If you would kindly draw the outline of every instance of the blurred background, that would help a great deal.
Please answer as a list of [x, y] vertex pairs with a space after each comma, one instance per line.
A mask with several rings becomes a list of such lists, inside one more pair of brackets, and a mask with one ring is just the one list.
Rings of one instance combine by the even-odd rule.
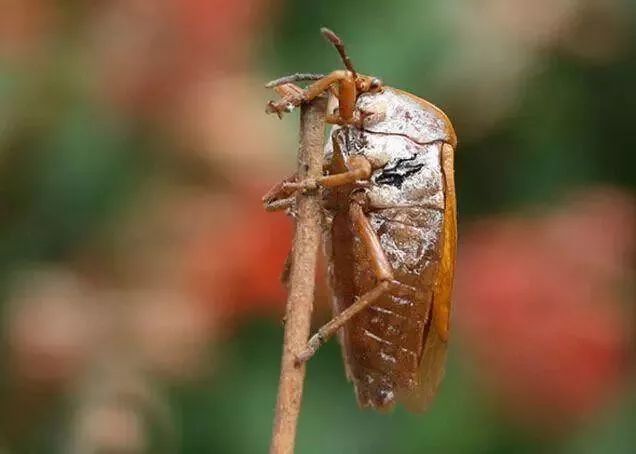
[[[268, 449], [278, 377], [285, 292], [278, 278], [291, 241], [292, 222], [282, 214], [264, 214], [259, 196], [295, 167], [298, 114], [279, 119], [264, 114], [267, 80], [296, 71], [323, 72], [342, 66], [335, 52], [318, 33], [323, 24], [342, 34], [356, 68], [440, 105], [455, 123], [460, 140], [456, 160], [460, 223], [460, 239], [451, 353], [441, 393], [427, 415], [412, 415], [399, 408], [388, 416], [359, 410], [344, 371], [337, 342], [327, 344], [309, 365], [298, 443], [298, 453], [551, 452], [576, 453], [627, 453], [636, 451], [636, 392], [634, 358], [634, 306], [636, 139], [633, 122], [636, 105], [636, 3], [628, 0], [445, 0], [321, 0], [104, 0], [98, 1], [0, 0], [0, 452], [38, 453], [254, 453]], [[323, 283], [318, 288], [315, 326], [328, 319], [330, 312]]]

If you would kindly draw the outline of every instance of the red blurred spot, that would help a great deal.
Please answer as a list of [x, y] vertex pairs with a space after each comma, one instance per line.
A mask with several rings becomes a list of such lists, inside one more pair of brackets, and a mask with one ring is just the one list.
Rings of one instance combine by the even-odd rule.
[[225, 215], [225, 219], [220, 219], [217, 228], [202, 235], [194, 243], [190, 257], [191, 276], [190, 280], [195, 297], [210, 305], [216, 306], [222, 315], [232, 315], [237, 316], [256, 313], [282, 313], [287, 292], [279, 279], [291, 244], [293, 221], [281, 213], [266, 213], [259, 200], [263, 192], [249, 191], [233, 198], [232, 204], [233, 208]]
[[30, 57], [34, 53], [41, 52], [48, 42], [47, 36], [55, 24], [56, 19], [55, 8], [48, 2], [37, 0], [0, 0], [0, 56], [13, 58]]
[[631, 328], [624, 303], [627, 273], [634, 256], [633, 232], [636, 222], [633, 201], [621, 193], [597, 189], [584, 194], [548, 217], [532, 219], [498, 219], [479, 223], [463, 236], [458, 265], [458, 292], [457, 317], [467, 348], [475, 357], [478, 375], [486, 382], [515, 417], [533, 420], [551, 430], [581, 419], [597, 410], [614, 395], [627, 368], [627, 355]]

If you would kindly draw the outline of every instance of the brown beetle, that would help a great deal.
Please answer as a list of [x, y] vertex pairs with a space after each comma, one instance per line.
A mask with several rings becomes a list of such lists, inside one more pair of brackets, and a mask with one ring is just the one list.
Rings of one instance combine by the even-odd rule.
[[[324, 188], [326, 231], [325, 241], [335, 316], [312, 337], [298, 361], [305, 361], [313, 355], [321, 344], [340, 329], [347, 375], [353, 381], [360, 406], [387, 409], [400, 402], [413, 411], [423, 411], [434, 395], [443, 376], [449, 329], [449, 319], [456, 247], [456, 207], [453, 160], [457, 140], [453, 127], [445, 114], [432, 104], [411, 94], [386, 86], [377, 78], [358, 74], [346, 54], [341, 40], [330, 30], [322, 29], [323, 34], [339, 51], [346, 68], [327, 75], [295, 74], [270, 83], [282, 97], [268, 104], [267, 111], [279, 115], [328, 91], [336, 96], [339, 107], [325, 119], [335, 125], [325, 149], [325, 175], [315, 180], [297, 181], [293, 176], [274, 187], [264, 198], [266, 208], [272, 210], [288, 207], [292, 204], [294, 191]], [[317, 80], [304, 90], [292, 83], [299, 80]]]

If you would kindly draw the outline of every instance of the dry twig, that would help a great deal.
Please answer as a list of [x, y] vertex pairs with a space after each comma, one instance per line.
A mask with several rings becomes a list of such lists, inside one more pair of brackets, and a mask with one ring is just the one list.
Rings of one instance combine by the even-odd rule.
[[[286, 311], [284, 340], [279, 387], [272, 439], [270, 449], [270, 454], [292, 454], [294, 450], [295, 436], [302, 398], [305, 364], [296, 364], [296, 356], [304, 350], [309, 336], [314, 295], [316, 262], [321, 234], [321, 208], [319, 195], [317, 191], [305, 194], [299, 192], [297, 196], [297, 211], [296, 228], [293, 246], [289, 291]], [[322, 171], [324, 132], [324, 122], [326, 107], [326, 97], [318, 97], [313, 102], [301, 105], [300, 130], [300, 143], [298, 157], [298, 173], [299, 179], [320, 177]]]

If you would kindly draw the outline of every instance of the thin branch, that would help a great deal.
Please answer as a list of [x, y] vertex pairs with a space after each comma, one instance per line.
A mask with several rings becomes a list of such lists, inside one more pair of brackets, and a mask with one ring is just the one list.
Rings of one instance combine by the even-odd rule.
[[[296, 364], [296, 357], [304, 350], [309, 336], [314, 297], [316, 264], [321, 232], [321, 204], [318, 191], [305, 194], [297, 193], [297, 213], [296, 228], [293, 246], [289, 293], [287, 302], [285, 328], [280, 379], [270, 454], [293, 454], [297, 424], [300, 411], [305, 373], [305, 364]], [[298, 173], [299, 179], [319, 177], [322, 172], [325, 114], [327, 101], [325, 97], [319, 97], [310, 103], [301, 105], [300, 130], [300, 143], [298, 157]]]

